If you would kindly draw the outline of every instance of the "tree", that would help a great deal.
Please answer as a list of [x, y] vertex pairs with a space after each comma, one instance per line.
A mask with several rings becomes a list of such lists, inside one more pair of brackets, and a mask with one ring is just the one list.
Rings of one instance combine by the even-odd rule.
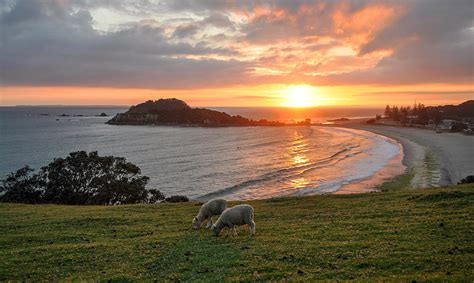
[[6, 179], [2, 180], [2, 184], [0, 187], [0, 201], [4, 202], [21, 203], [27, 203], [31, 204], [40, 203], [42, 196], [42, 192], [39, 188], [40, 184], [36, 176], [31, 174], [34, 170], [28, 166], [24, 166], [16, 171], [9, 174]]
[[391, 118], [392, 116], [392, 111], [389, 105], [387, 103], [385, 110], [384, 114], [386, 115], [384, 116]]
[[442, 120], [442, 112], [441, 112], [438, 110], [437, 109], [434, 115], [434, 121], [435, 125], [439, 125]]
[[429, 120], [429, 116], [426, 108], [423, 104], [419, 103], [418, 108], [418, 124], [419, 124], [423, 125], [428, 124]]
[[27, 166], [8, 176], [3, 182], [1, 189], [3, 193], [0, 200], [6, 202], [73, 204], [119, 204], [154, 202], [165, 199], [163, 195], [157, 190], [146, 191], [145, 187], [149, 178], [141, 175], [141, 171], [139, 167], [129, 162], [125, 158], [109, 156], [99, 156], [97, 152], [78, 151], [70, 153], [66, 158], [56, 158], [49, 164], [41, 168], [37, 174], [31, 175], [34, 170]]
[[155, 203], [160, 202], [164, 200], [165, 200], [165, 198], [164, 194], [160, 191], [156, 189], [152, 189], [148, 190], [148, 192], [149, 194], [147, 199], [147, 203]]
[[106, 156], [102, 157], [96, 152], [87, 153], [86, 151], [71, 152], [67, 158], [57, 158], [47, 166], [40, 169], [39, 176], [46, 184], [44, 196], [44, 201], [48, 203], [91, 204], [137, 203], [146, 199], [147, 195], [145, 188], [149, 178], [145, 176], [140, 176], [140, 168], [121, 157]]
[[451, 127], [451, 132], [461, 132], [466, 129], [468, 128], [466, 124], [461, 122], [455, 122]]
[[399, 121], [400, 117], [400, 115], [399, 108], [396, 106], [394, 106], [391, 111], [392, 111], [392, 119], [395, 121]]

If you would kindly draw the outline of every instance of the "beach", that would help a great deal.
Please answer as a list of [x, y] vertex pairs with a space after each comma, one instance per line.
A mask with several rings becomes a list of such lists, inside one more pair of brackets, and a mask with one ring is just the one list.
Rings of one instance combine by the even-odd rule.
[[418, 188], [435, 187], [456, 184], [462, 179], [469, 175], [474, 175], [474, 137], [464, 135], [457, 133], [436, 133], [435, 131], [417, 128], [373, 125], [364, 124], [358, 121], [337, 126], [359, 129], [365, 130], [392, 138], [398, 141], [403, 147], [403, 157], [402, 162], [413, 175], [410, 188]]

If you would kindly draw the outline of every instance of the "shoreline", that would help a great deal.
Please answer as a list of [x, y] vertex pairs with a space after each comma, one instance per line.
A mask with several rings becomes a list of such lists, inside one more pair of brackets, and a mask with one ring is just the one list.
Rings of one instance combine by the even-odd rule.
[[433, 167], [428, 164], [429, 160], [428, 156], [432, 156], [430, 148], [422, 145], [404, 136], [392, 134], [386, 131], [377, 129], [368, 125], [358, 124], [347, 127], [352, 128], [361, 129], [372, 132], [376, 134], [382, 135], [395, 140], [402, 146], [403, 157], [401, 163], [407, 168], [404, 172], [387, 179], [379, 185], [382, 186], [386, 183], [390, 182], [397, 177], [411, 173], [411, 176], [408, 187], [412, 189], [417, 189], [431, 187], [437, 187], [436, 181], [440, 179], [440, 176], [430, 176], [429, 167]]
[[429, 130], [423, 129], [391, 126], [362, 124], [362, 121], [353, 121], [348, 123], [340, 124], [333, 126], [364, 130], [396, 140], [403, 146], [403, 157], [402, 164], [407, 168], [404, 174], [411, 174], [412, 178], [409, 182], [409, 189], [437, 187], [457, 184], [463, 178], [469, 175], [474, 175], [474, 151], [471, 149], [474, 144], [474, 137], [470, 136], [461, 135], [454, 133], [444, 133], [440, 134]]
[[367, 131], [386, 138], [388, 142], [398, 145], [400, 150], [398, 154], [394, 157], [386, 164], [379, 170], [370, 176], [351, 183], [345, 185], [333, 193], [337, 195], [369, 193], [376, 192], [381, 192], [378, 188], [384, 184], [384, 183], [389, 182], [398, 176], [405, 174], [408, 170], [408, 166], [403, 164], [406, 157], [403, 144], [396, 139], [370, 131]]

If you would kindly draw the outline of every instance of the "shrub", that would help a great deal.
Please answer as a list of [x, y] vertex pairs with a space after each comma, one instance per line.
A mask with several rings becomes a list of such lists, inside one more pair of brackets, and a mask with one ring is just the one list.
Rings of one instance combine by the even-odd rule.
[[148, 194], [147, 203], [157, 203], [163, 201], [165, 198], [164, 194], [160, 191], [155, 189], [150, 189], [149, 191], [148, 189]]
[[454, 123], [451, 127], [451, 132], [461, 132], [466, 129], [468, 128], [467, 125], [461, 122], [458, 122]]
[[0, 201], [5, 202], [38, 203], [73, 204], [118, 204], [141, 203], [160, 200], [165, 197], [157, 190], [146, 191], [145, 187], [149, 178], [141, 175], [140, 168], [121, 157], [106, 156], [102, 157], [96, 152], [77, 151], [70, 153], [68, 157], [55, 159], [49, 164], [41, 168], [38, 173], [32, 175], [33, 169], [26, 166], [8, 175], [6, 179], [1, 181], [0, 192], [1, 192]]
[[28, 166], [26, 166], [16, 171], [9, 174], [6, 179], [2, 180], [2, 184], [0, 187], [0, 201], [4, 202], [21, 203], [27, 203], [31, 204], [40, 203], [42, 198], [42, 191], [39, 185], [38, 178], [37, 180], [36, 176], [31, 174], [34, 170]]
[[188, 197], [181, 195], [176, 195], [168, 197], [164, 200], [167, 202], [174, 203], [183, 202], [187, 202], [189, 201]]
[[457, 183], [460, 184], [465, 184], [474, 183], [474, 175], [470, 175], [464, 178], [459, 182]]

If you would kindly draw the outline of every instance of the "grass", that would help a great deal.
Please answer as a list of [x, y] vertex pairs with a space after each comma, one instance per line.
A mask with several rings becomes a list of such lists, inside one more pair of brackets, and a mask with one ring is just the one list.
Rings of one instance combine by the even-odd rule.
[[412, 188], [411, 187], [411, 180], [413, 179], [414, 175], [414, 174], [413, 170], [409, 170], [403, 174], [397, 176], [388, 181], [383, 183], [377, 187], [377, 189], [383, 192], [388, 192], [401, 191]]
[[250, 239], [245, 228], [240, 228], [238, 237], [212, 237], [209, 230], [193, 231], [189, 229], [192, 218], [199, 208], [197, 203], [145, 205], [109, 206], [72, 206], [0, 204], [0, 281], [77, 280], [147, 281], [186, 280], [213, 281], [232, 280], [361, 280], [406, 281], [410, 280], [457, 281], [474, 281], [474, 185], [467, 185], [421, 190], [412, 190], [354, 195], [333, 195], [251, 201], [256, 213], [257, 235]]

